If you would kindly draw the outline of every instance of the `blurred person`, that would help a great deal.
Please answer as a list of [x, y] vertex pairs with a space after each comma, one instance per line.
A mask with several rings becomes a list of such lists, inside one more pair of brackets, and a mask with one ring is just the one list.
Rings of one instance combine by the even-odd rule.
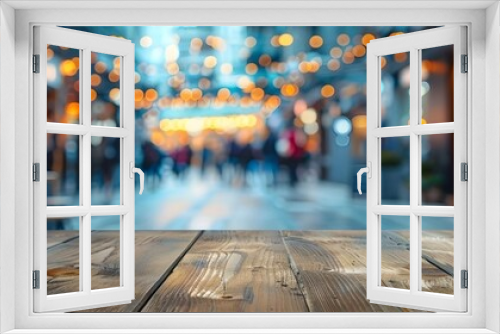
[[173, 161], [173, 169], [174, 173], [178, 178], [182, 179], [191, 166], [191, 161], [193, 153], [191, 147], [187, 144], [179, 147], [174, 151], [172, 155]]
[[266, 185], [271, 185], [276, 186], [279, 167], [279, 155], [276, 147], [277, 145], [277, 137], [271, 129], [267, 129], [267, 136], [262, 146], [261, 151], [263, 162], [264, 171], [266, 179]]
[[162, 173], [161, 169], [164, 158], [166, 158], [166, 154], [159, 150], [151, 141], [147, 141], [142, 145], [143, 153], [143, 164], [142, 164], [144, 172], [148, 177], [154, 188], [157, 179], [159, 185], [162, 180]]
[[299, 169], [301, 165], [305, 160], [306, 156], [305, 146], [306, 142], [306, 137], [301, 128], [293, 126], [292, 128], [285, 131], [283, 136], [287, 144], [286, 163], [289, 173], [289, 183], [291, 187], [295, 187], [299, 180]]

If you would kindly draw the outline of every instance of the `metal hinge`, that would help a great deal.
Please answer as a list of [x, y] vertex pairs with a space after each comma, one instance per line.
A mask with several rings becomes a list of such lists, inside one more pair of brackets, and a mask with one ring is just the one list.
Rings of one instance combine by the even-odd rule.
[[468, 181], [468, 164], [466, 163], [461, 163], [461, 181]]
[[40, 73], [40, 55], [36, 54], [34, 54], [33, 57], [33, 73]]
[[467, 289], [468, 287], [468, 271], [466, 270], [462, 270], [461, 273], [461, 288], [463, 289]]
[[466, 55], [461, 55], [461, 73], [468, 73], [468, 56]]
[[32, 276], [33, 281], [32, 285], [33, 289], [40, 289], [40, 271], [38, 270], [34, 270], [33, 273], [33, 278]]
[[32, 180], [35, 182], [39, 182], [40, 180], [40, 164], [38, 163], [34, 163], [32, 173], [33, 173]]

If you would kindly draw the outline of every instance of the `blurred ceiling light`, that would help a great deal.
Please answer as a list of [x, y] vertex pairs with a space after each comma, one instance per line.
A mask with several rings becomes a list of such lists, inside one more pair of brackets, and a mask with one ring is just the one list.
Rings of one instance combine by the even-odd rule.
[[149, 48], [153, 43], [153, 42], [152, 38], [148, 36], [145, 36], [140, 39], [140, 45], [145, 48]]
[[280, 35], [278, 39], [279, 44], [282, 46], [289, 46], [294, 43], [294, 39], [292, 35], [288, 33], [283, 33], [285, 34]]
[[313, 35], [309, 40], [309, 45], [313, 48], [320, 48], [323, 44], [323, 39], [322, 37], [318, 35]]

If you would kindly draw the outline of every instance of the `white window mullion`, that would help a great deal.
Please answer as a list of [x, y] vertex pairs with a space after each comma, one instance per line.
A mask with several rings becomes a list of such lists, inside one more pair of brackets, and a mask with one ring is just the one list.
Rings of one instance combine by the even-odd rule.
[[[89, 211], [83, 217], [83, 226], [81, 248], [81, 256], [83, 260], [81, 263], [81, 275], [83, 278], [83, 291], [90, 294], [91, 288], [91, 216]], [[90, 128], [91, 120], [91, 50], [87, 48], [83, 50], [82, 71], [80, 75], [81, 79], [81, 90], [83, 93], [83, 99], [81, 103], [83, 107], [82, 125]], [[80, 167], [83, 171], [82, 186], [82, 192], [83, 206], [89, 208], [91, 204], [91, 134], [88, 130], [82, 137], [83, 145], [83, 158], [80, 162]]]
[[[412, 294], [418, 292], [418, 283], [420, 280], [420, 273], [419, 228], [419, 217], [412, 212], [410, 215], [410, 290]], [[414, 48], [410, 52], [410, 127], [413, 128], [419, 124], [419, 113], [418, 109], [420, 88], [418, 54], [418, 50]], [[410, 206], [415, 208], [418, 204], [420, 188], [419, 167], [420, 161], [419, 136], [412, 132], [410, 135]]]

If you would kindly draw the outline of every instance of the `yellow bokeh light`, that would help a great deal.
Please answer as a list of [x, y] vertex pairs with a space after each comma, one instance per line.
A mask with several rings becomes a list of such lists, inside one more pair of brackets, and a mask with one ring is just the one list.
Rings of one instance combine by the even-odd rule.
[[78, 69], [78, 68], [72, 60], [66, 60], [60, 63], [60, 71], [63, 76], [73, 76], [77, 73]]
[[290, 83], [286, 83], [288, 84], [284, 84], [281, 88], [281, 94], [285, 96], [290, 97], [297, 95], [297, 94], [299, 90], [297, 86], [297, 85]]
[[182, 89], [179, 95], [182, 100], [187, 101], [191, 100], [192, 96], [192, 93], [190, 89], [186, 88]]
[[308, 109], [307, 109], [303, 112], [299, 116], [302, 123], [307, 124], [311, 124], [317, 121], [317, 114], [315, 110], [311, 108]]
[[288, 33], [283, 33], [285, 34], [280, 35], [278, 39], [279, 44], [282, 46], [289, 46], [294, 43], [294, 39], [292, 35]]
[[78, 119], [79, 115], [79, 103], [77, 102], [71, 102], [66, 105], [65, 112], [68, 117], [74, 119]]

